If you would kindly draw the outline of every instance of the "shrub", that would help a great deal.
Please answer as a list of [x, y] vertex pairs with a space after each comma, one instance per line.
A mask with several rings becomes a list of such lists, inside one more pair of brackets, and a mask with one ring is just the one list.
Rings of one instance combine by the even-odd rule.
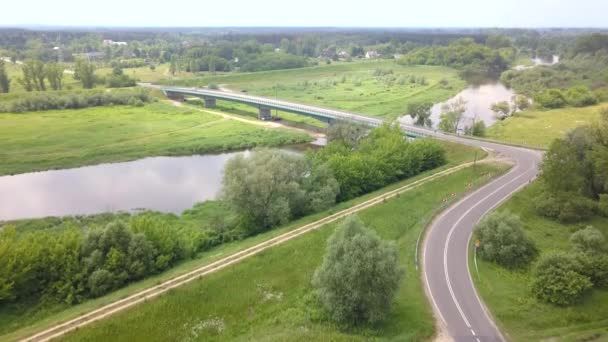
[[608, 194], [600, 194], [599, 196], [598, 211], [600, 214], [606, 217], [608, 217]]
[[535, 208], [538, 214], [550, 218], [556, 219], [563, 223], [572, 223], [582, 221], [591, 217], [597, 209], [597, 203], [587, 198], [577, 194], [568, 192], [554, 194], [548, 191], [545, 191], [535, 198], [534, 203]]
[[591, 280], [580, 272], [582, 266], [574, 255], [561, 252], [545, 256], [538, 263], [534, 271], [532, 285], [532, 291], [537, 298], [543, 301], [553, 304], [563, 306], [571, 305], [578, 301], [586, 292], [592, 288], [592, 284]]
[[587, 276], [595, 287], [604, 287], [608, 285], [608, 255], [602, 254], [593, 254], [577, 253], [577, 260], [580, 264], [581, 268], [579, 271], [580, 274]]
[[539, 94], [535, 99], [538, 104], [543, 107], [548, 108], [561, 108], [567, 105], [567, 101], [563, 93], [558, 89], [549, 89]]
[[481, 241], [481, 245], [478, 251], [480, 257], [486, 260], [494, 262], [507, 267], [516, 267], [524, 265], [531, 261], [536, 254], [536, 249], [533, 243], [525, 235], [521, 227], [521, 222], [518, 216], [507, 212], [496, 212], [483, 219], [475, 228], [475, 237]]
[[580, 86], [578, 87], [573, 87], [567, 90], [565, 95], [568, 102], [571, 106], [580, 107], [586, 106], [593, 105], [597, 103], [597, 97], [589, 89], [585, 87]]
[[402, 271], [398, 263], [398, 254], [394, 244], [382, 241], [374, 232], [368, 230], [356, 216], [350, 216], [338, 227], [328, 242], [325, 256], [322, 264], [314, 273], [313, 284], [317, 291], [322, 305], [336, 322], [347, 325], [356, 325], [364, 323], [374, 323], [383, 320], [390, 310], [391, 303], [398, 289]]
[[576, 232], [571, 235], [570, 241], [574, 246], [577, 251], [588, 254], [597, 254], [605, 252], [607, 247], [605, 238], [601, 232], [597, 229], [591, 226], [587, 226], [587, 227]]
[[91, 293], [93, 297], [98, 297], [106, 293], [112, 289], [114, 282], [112, 273], [104, 269], [99, 269], [92, 273], [88, 280], [88, 286]]

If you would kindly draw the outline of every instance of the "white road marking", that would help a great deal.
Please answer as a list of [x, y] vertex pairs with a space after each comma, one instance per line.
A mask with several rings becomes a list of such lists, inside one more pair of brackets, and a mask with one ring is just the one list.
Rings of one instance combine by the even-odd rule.
[[[448, 258], [448, 250], [449, 244], [451, 237], [457, 226], [471, 211], [490, 197], [509, 185], [527, 174], [531, 170], [535, 167], [533, 166], [525, 171], [520, 175], [514, 178], [493, 191], [489, 194], [484, 197], [469, 208], [466, 212], [462, 214], [459, 218], [452, 226], [448, 234], [444, 247], [444, 272], [446, 283], [453, 301], [457, 308], [461, 317], [468, 328], [472, 328], [458, 301], [454, 293], [449, 276], [448, 266], [447, 262]], [[516, 191], [519, 187], [513, 191], [508, 194], [510, 194]]]

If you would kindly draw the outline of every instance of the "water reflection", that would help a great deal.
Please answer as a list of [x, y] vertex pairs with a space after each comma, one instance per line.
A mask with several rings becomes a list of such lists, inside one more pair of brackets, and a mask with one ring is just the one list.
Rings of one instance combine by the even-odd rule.
[[431, 118], [435, 127], [439, 124], [442, 107], [444, 103], [453, 101], [459, 98], [463, 98], [466, 102], [466, 110], [464, 114], [464, 118], [461, 126], [465, 126], [470, 125], [476, 119], [483, 120], [488, 127], [497, 121], [495, 113], [490, 108], [493, 103], [504, 101], [510, 101], [515, 94], [512, 90], [503, 85], [502, 83], [496, 81], [480, 85], [472, 85], [467, 88], [448, 101], [436, 104], [431, 109]]
[[223, 166], [235, 154], [244, 152], [213, 155], [178, 157], [153, 157], [130, 162], [106, 164], [63, 170], [58, 170], [0, 177], [0, 221], [24, 218], [86, 214], [142, 208], [178, 213], [198, 202], [214, 198], [221, 188]]

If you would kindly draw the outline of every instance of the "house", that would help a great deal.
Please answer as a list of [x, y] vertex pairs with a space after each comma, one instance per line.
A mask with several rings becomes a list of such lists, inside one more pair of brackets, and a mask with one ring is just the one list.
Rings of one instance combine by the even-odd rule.
[[102, 43], [105, 46], [125, 46], [129, 43], [120, 41], [121, 42], [110, 40], [112, 39], [104, 39]]
[[372, 59], [379, 58], [380, 56], [380, 54], [375, 50], [370, 50], [366, 52], [365, 57], [367, 59]]
[[343, 59], [348, 59], [350, 56], [351, 55], [347, 52], [343, 50], [342, 50], [338, 52], [338, 58]]

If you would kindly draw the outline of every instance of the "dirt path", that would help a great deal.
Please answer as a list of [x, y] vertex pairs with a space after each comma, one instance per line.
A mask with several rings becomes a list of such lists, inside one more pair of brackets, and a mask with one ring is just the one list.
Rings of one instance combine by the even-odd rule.
[[[368, 208], [400, 194], [417, 188], [431, 181], [448, 175], [472, 165], [474, 165], [470, 162], [441, 171], [380, 195], [311, 223], [305, 225], [270, 239], [211, 263], [147, 289], [138, 292], [128, 297], [102, 307], [63, 323], [56, 325], [25, 339], [21, 341], [47, 341], [65, 334], [73, 330], [102, 319], [140, 303], [149, 300], [175, 288], [227, 267], [272, 247], [283, 243], [320, 228], [325, 225], [338, 220], [346, 216]], [[495, 162], [495, 159], [487, 159], [479, 162]]]
[[[270, 121], [263, 121], [252, 119], [248, 119], [234, 115], [222, 112], [215, 111], [207, 109], [203, 109], [192, 107], [188, 107], [198, 111], [220, 116], [223, 118], [242, 122], [250, 124], [267, 128], [278, 129], [280, 128], [308, 134], [315, 138], [324, 138], [326, 134], [314, 132], [303, 129], [290, 126], [278, 122]], [[166, 100], [170, 103], [177, 107], [183, 107], [183, 103], [179, 101], [171, 100]]]

